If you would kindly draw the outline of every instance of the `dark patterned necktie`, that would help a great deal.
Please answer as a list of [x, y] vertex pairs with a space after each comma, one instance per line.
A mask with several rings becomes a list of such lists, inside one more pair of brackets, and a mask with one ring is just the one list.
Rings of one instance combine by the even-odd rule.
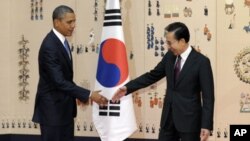
[[181, 56], [178, 56], [177, 59], [174, 70], [174, 76], [175, 84], [179, 76], [181, 69]]
[[69, 48], [69, 45], [67, 39], [65, 39], [64, 44], [64, 48], [65, 48], [68, 55], [71, 60], [70, 46]]

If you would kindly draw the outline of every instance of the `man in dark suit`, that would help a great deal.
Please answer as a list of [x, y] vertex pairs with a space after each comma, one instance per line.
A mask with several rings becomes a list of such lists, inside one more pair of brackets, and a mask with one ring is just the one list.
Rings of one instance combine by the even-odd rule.
[[38, 61], [39, 59], [39, 81], [38, 85], [33, 118], [34, 122], [40, 123], [42, 141], [74, 141], [74, 117], [76, 117], [77, 110], [76, 105], [76, 99], [82, 102], [86, 101], [90, 98], [99, 105], [103, 106], [107, 104], [107, 99], [99, 94], [101, 91], [95, 91], [91, 92], [88, 90], [80, 87], [76, 85], [73, 81], [73, 66], [72, 57], [67, 40], [66, 41], [66, 36], [71, 36], [73, 31], [74, 31], [76, 18], [74, 12], [70, 7], [61, 5], [56, 8], [53, 12], [53, 24], [54, 28], [50, 31], [44, 39], [40, 47]]
[[167, 26], [165, 29], [166, 42], [168, 46], [169, 50], [155, 68], [148, 72], [127, 83], [126, 85], [117, 90], [112, 99], [115, 103], [123, 96], [129, 94], [137, 90], [148, 86], [156, 82], [166, 76], [167, 83], [167, 87], [161, 119], [161, 127], [159, 135], [159, 141], [180, 141], [207, 141], [213, 126], [214, 98], [214, 86], [212, 70], [209, 59], [205, 56], [198, 52], [188, 44], [190, 37], [189, 31], [185, 24], [179, 22], [175, 22]]

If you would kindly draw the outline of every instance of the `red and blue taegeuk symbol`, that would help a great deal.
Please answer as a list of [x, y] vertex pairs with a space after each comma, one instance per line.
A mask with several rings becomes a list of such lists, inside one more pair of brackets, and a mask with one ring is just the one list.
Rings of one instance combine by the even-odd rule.
[[126, 52], [125, 45], [122, 41], [112, 38], [108, 38], [110, 39], [105, 40], [101, 43], [98, 63], [97, 74], [96, 76], [97, 80], [102, 86], [107, 87], [114, 87], [119, 85], [125, 81], [127, 79], [128, 75], [128, 68]]

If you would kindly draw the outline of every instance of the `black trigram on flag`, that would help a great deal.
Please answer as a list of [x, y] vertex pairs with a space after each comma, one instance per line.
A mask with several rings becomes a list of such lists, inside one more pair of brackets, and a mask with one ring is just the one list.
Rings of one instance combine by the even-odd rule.
[[108, 104], [108, 106], [107, 106], [100, 107], [99, 105], [99, 116], [120, 116], [120, 101], [115, 103], [110, 100]]
[[108, 9], [110, 10], [106, 10], [105, 13], [104, 22], [103, 26], [122, 26], [121, 14], [121, 10], [119, 9]]

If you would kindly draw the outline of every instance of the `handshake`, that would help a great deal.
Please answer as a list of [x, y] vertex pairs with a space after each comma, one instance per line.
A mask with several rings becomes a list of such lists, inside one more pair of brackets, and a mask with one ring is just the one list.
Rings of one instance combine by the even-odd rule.
[[90, 98], [91, 100], [95, 102], [100, 106], [102, 107], [107, 105], [108, 101], [108, 99], [100, 94], [101, 91], [100, 90], [98, 91], [92, 91]]
[[[99, 106], [104, 107], [102, 106], [107, 106], [109, 100], [105, 97], [100, 94], [101, 91], [100, 90], [98, 91], [93, 91], [91, 94], [90, 99], [97, 103]], [[124, 86], [122, 87], [117, 90], [112, 98], [112, 102], [117, 102], [119, 101], [121, 97], [125, 96], [125, 95], [127, 92], [127, 88]]]

